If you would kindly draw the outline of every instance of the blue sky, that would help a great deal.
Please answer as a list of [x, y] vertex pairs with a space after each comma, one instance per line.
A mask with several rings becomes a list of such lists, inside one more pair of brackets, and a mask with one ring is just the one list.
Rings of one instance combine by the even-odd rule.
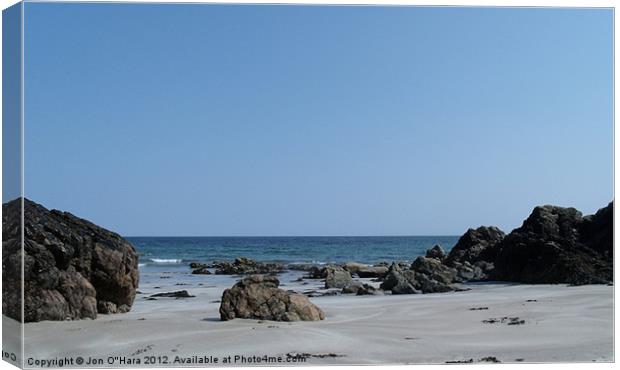
[[607, 9], [553, 9], [378, 7], [263, 6], [27, 3], [25, 17], [25, 196], [52, 208], [65, 209], [125, 235], [400, 235], [462, 234], [468, 227], [496, 224], [507, 231], [518, 226], [536, 204], [574, 206], [588, 214], [613, 200], [612, 11]]

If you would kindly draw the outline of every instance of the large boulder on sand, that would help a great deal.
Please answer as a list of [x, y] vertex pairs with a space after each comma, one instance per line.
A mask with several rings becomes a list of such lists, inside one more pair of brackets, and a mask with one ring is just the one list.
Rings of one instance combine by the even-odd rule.
[[224, 290], [219, 311], [222, 320], [231, 320], [236, 318], [269, 320], [278, 321], [316, 321], [324, 319], [324, 314], [322, 310], [310, 302], [306, 296], [292, 292], [279, 289], [279, 281], [276, 276], [250, 275], [241, 280], [231, 288]]
[[515, 281], [529, 283], [558, 283], [581, 284], [606, 283], [613, 280], [613, 202], [594, 215], [584, 218], [579, 210], [548, 205], [536, 207], [520, 228], [514, 230], [502, 241], [495, 263], [494, 278], [498, 280]]
[[96, 318], [97, 313], [117, 313], [129, 311], [133, 303], [138, 285], [138, 256], [133, 246], [119, 235], [69, 213], [56, 210], [49, 211], [42, 206], [27, 199], [23, 198], [24, 220], [23, 266], [22, 261], [21, 230], [21, 214], [22, 198], [3, 204], [3, 314], [21, 321], [21, 276], [23, 267], [24, 313], [23, 322], [92, 318]]
[[325, 288], [328, 289], [333, 288], [337, 288], [341, 289], [352, 283], [352, 277], [349, 271], [345, 270], [339, 266], [329, 266], [325, 268]]

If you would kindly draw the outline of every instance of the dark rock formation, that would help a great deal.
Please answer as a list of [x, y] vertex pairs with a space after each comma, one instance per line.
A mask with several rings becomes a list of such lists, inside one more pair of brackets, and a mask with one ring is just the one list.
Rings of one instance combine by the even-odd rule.
[[191, 262], [189, 265], [190, 268], [193, 269], [197, 269], [207, 267], [207, 265], [202, 263], [196, 262]]
[[191, 298], [195, 297], [194, 295], [190, 295], [188, 291], [186, 290], [179, 290], [181, 291], [165, 292], [153, 294], [148, 297], [153, 298], [164, 297], [173, 298]]
[[314, 298], [314, 297], [335, 296], [340, 295], [341, 292], [336, 290], [320, 291], [312, 290], [308, 290], [301, 293], [306, 296]]
[[251, 275], [241, 280], [231, 288], [224, 290], [219, 311], [222, 320], [229, 320], [237, 318], [283, 321], [316, 321], [325, 319], [323, 311], [309, 301], [307, 297], [303, 295], [279, 289], [279, 281], [275, 276]]
[[[133, 303], [138, 283], [138, 256], [133, 246], [117, 234], [104, 229], [69, 213], [51, 210], [24, 198], [24, 287], [24, 321], [57, 320], [95, 318], [98, 313], [116, 313], [128, 311]], [[21, 229], [21, 198], [3, 205], [3, 314], [21, 321], [21, 270], [22, 266]]]
[[535, 283], [603, 284], [613, 280], [613, 202], [605, 208], [600, 210], [594, 215], [583, 218], [581, 213], [573, 208], [566, 208], [547, 205], [536, 207], [520, 228], [513, 230], [501, 243], [495, 263], [494, 278], [500, 280]]
[[453, 265], [456, 263], [461, 263], [468, 262], [472, 264], [478, 261], [494, 261], [497, 254], [497, 245], [504, 239], [505, 235], [499, 228], [493, 226], [489, 227], [482, 226], [476, 229], [469, 229], [464, 235], [460, 237], [457, 243], [452, 249], [444, 261], [448, 265]]
[[467, 260], [462, 263], [458, 262], [454, 262], [450, 265], [456, 270], [456, 276], [455, 281], [458, 282], [477, 281], [481, 281], [488, 280], [493, 272], [494, 266], [493, 262], [482, 261], [478, 261], [473, 264], [469, 263]]
[[379, 287], [383, 290], [391, 291], [394, 294], [413, 294], [422, 293], [415, 287], [418, 284], [415, 280], [415, 272], [411, 270], [403, 270], [397, 263], [393, 263], [390, 267], [384, 281]]
[[392, 264], [383, 282], [380, 287], [384, 290], [388, 290], [395, 294], [408, 294], [429, 293], [445, 292], [457, 290], [452, 284], [458, 281], [456, 269], [445, 265], [438, 259], [434, 258], [430, 258], [419, 256], [412, 264], [409, 269], [404, 269], [396, 263]]
[[585, 216], [579, 228], [581, 242], [583, 243], [603, 257], [613, 261], [613, 201], [605, 207], [600, 209], [593, 215]]
[[353, 276], [356, 276], [362, 278], [382, 278], [386, 275], [388, 270], [388, 266], [371, 266], [355, 262], [349, 262], [342, 265], [342, 268], [347, 271]]
[[203, 274], [207, 275], [211, 274], [211, 273], [206, 266], [201, 267], [197, 268], [191, 272], [193, 273], [191, 274]]
[[325, 267], [312, 266], [308, 271], [308, 276], [307, 274], [306, 278], [311, 279], [324, 279], [326, 276], [327, 272]]
[[342, 294], [370, 295], [382, 295], [383, 291], [370, 285], [356, 281], [342, 289]]
[[434, 258], [428, 258], [419, 256], [412, 264], [410, 269], [414, 270], [418, 275], [427, 275], [430, 280], [435, 280], [440, 283], [445, 284], [450, 284], [455, 281], [456, 274], [456, 270], [448, 267], [438, 260]]
[[383, 291], [372, 286], [368, 284], [363, 284], [357, 291], [356, 295], [383, 295]]
[[325, 268], [326, 272], [325, 283], [325, 289], [336, 288], [343, 288], [348, 285], [352, 283], [352, 278], [350, 273], [341, 267], [337, 266], [329, 266]]
[[221, 262], [216, 265], [216, 274], [234, 275], [253, 274], [274, 274], [282, 272], [284, 269], [284, 265], [279, 263], [268, 263], [260, 262], [244, 257], [234, 259], [236, 260], [232, 263], [228, 262]]
[[342, 288], [342, 294], [356, 294], [363, 284], [361, 282], [357, 281], [353, 281], [353, 282], [346, 286]]
[[313, 264], [307, 263], [293, 263], [295, 264], [290, 264], [286, 266], [289, 270], [298, 271], [303, 271], [308, 272], [316, 268], [317, 267]]
[[446, 256], [446, 254], [442, 247], [438, 244], [429, 249], [426, 253], [426, 258], [433, 258], [442, 261]]
[[387, 274], [389, 268], [386, 266], [366, 266], [368, 267], [363, 267], [357, 270], [357, 274], [359, 278], [384, 278]]
[[341, 267], [346, 270], [352, 275], [357, 275], [358, 270], [369, 266], [367, 265], [355, 262], [348, 262], [344, 264]]

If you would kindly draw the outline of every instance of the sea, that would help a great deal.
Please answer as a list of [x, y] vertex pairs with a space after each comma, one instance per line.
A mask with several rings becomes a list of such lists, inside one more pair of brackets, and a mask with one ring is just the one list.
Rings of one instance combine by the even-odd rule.
[[369, 264], [397, 261], [412, 261], [418, 256], [424, 255], [427, 249], [439, 244], [448, 252], [457, 242], [459, 236], [375, 236], [355, 237], [344, 236], [340, 237], [126, 237], [135, 247], [139, 254], [139, 269], [144, 272], [179, 271], [187, 271], [189, 262], [210, 263], [214, 261], [231, 261], [238, 257], [245, 257], [264, 262], [279, 262], [287, 265], [304, 264], [322, 265], [332, 263], [342, 263], [352, 261]]

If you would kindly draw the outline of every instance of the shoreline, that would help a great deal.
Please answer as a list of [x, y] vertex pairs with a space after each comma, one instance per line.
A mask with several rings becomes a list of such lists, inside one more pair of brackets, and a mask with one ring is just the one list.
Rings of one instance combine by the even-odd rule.
[[[189, 273], [141, 272], [142, 281], [132, 310], [126, 314], [100, 315], [97, 319], [58, 322], [46, 321], [24, 324], [26, 357], [45, 359], [78, 356], [93, 358], [106, 358], [111, 355], [132, 360], [131, 366], [242, 366], [265, 365], [365, 364], [440, 364], [450, 362], [488, 361], [515, 362], [613, 362], [613, 286], [599, 285], [568, 286], [564, 284], [550, 285], [533, 285], [497, 282], [465, 283], [469, 291], [424, 294], [367, 296], [344, 295], [309, 298], [312, 302], [325, 311], [326, 320], [315, 322], [281, 322], [246, 319], [220, 321], [218, 310], [223, 290], [232, 286], [240, 277], [227, 275], [193, 275]], [[169, 359], [209, 356], [220, 359], [233, 354], [252, 356], [307, 356], [302, 363], [187, 363], [145, 364], [143, 358], [150, 356], [164, 356]], [[301, 292], [310, 290], [325, 291], [322, 280], [297, 281], [304, 271], [288, 271], [278, 275], [283, 289]], [[169, 298], [145, 299], [148, 295], [184, 289], [195, 298]], [[45, 345], [59, 336], [64, 337], [52, 347]], [[103, 367], [122, 367], [128, 364], [104, 364]], [[368, 278], [359, 281], [377, 285]], [[509, 324], [516, 317], [521, 324]]]

